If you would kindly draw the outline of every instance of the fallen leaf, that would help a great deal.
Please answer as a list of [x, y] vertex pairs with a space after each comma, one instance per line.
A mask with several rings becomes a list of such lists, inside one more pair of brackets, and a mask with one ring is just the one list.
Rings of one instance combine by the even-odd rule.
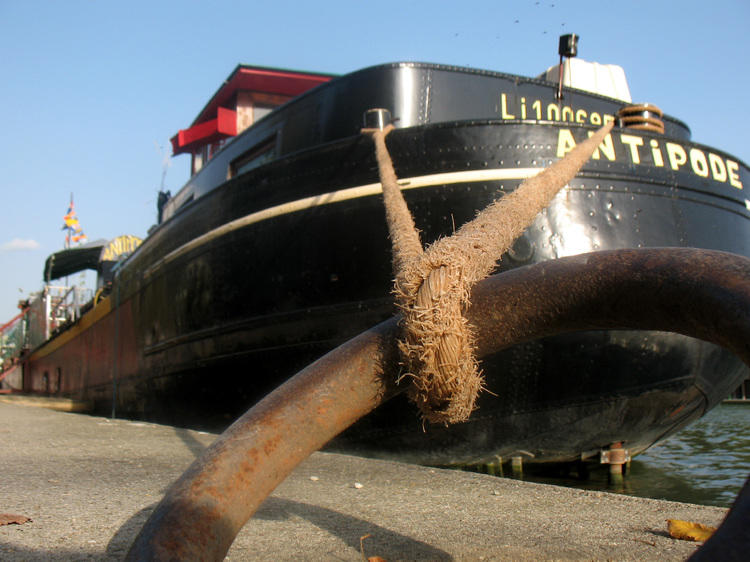
[[0, 526], [4, 525], [15, 524], [22, 524], [33, 521], [30, 518], [22, 515], [12, 514], [0, 514]]
[[706, 541], [716, 530], [716, 528], [698, 523], [679, 520], [667, 519], [669, 533], [672, 538], [695, 541]]

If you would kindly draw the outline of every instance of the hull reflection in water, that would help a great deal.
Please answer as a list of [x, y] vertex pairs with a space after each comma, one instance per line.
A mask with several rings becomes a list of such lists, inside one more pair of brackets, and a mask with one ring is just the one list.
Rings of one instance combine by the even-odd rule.
[[588, 479], [575, 479], [575, 470], [571, 471], [573, 476], [556, 476], [549, 470], [542, 472], [525, 471], [524, 480], [574, 487], [589, 490], [601, 490], [634, 496], [696, 504], [729, 507], [735, 499], [747, 477], [750, 466], [750, 405], [724, 405], [715, 408], [703, 418], [640, 455], [632, 461], [630, 470], [622, 483], [609, 483], [606, 465], [600, 470], [592, 470]]

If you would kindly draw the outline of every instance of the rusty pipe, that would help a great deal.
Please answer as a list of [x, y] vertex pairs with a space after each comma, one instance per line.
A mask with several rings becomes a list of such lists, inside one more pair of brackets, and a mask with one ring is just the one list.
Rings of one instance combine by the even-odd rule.
[[[319, 359], [266, 397], [229, 427], [169, 489], [132, 544], [127, 560], [201, 559], [218, 561], [224, 557], [237, 533], [269, 494], [303, 459], [401, 389], [392, 382], [397, 371], [397, 317], [368, 330]], [[736, 255], [706, 250], [670, 248], [666, 249], [620, 250], [581, 255], [528, 266], [488, 278], [476, 285], [468, 315], [476, 330], [480, 357], [520, 342], [567, 331], [616, 328], [668, 330], [710, 341], [728, 348], [750, 366], [750, 260]]]
[[478, 331], [478, 354], [482, 356], [522, 342], [571, 331], [602, 329], [641, 329], [675, 332], [712, 342], [729, 349], [750, 366], [750, 259], [724, 252], [687, 248], [652, 249], [603, 251], [558, 259], [511, 270], [484, 280], [472, 294], [472, 306], [467, 315]]
[[393, 373], [397, 368], [396, 319], [391, 319], [357, 336], [307, 367], [267, 396], [230, 426], [187, 470], [169, 489], [138, 535], [127, 556], [126, 560], [222, 560], [239, 530], [276, 486], [302, 461], [336, 435], [391, 396], [397, 390], [383, 372]]

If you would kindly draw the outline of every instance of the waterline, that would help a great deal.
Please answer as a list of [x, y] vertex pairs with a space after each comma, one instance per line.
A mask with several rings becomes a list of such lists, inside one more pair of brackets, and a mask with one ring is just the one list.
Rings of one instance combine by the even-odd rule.
[[609, 483], [607, 467], [592, 471], [587, 479], [568, 477], [554, 477], [531, 473], [524, 474], [524, 480], [591, 490], [599, 490], [641, 497], [724, 507], [730, 506], [750, 473], [750, 404], [722, 404], [694, 423], [633, 459], [629, 470], [622, 483]]

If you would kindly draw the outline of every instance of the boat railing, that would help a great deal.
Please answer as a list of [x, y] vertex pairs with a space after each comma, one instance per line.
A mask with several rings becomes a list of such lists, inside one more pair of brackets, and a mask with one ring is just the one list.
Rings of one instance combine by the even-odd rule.
[[29, 334], [29, 345], [32, 349], [40, 345], [51, 337], [76, 321], [81, 315], [83, 307], [93, 299], [93, 291], [89, 288], [78, 286], [59, 286], [47, 285], [36, 299], [30, 303], [28, 326]]
[[58, 286], [46, 285], [43, 290], [33, 296], [23, 304], [22, 311], [9, 321], [0, 325], [0, 374], [14, 366], [26, 352], [37, 347], [78, 320], [85, 311], [93, 305], [94, 290], [85, 287], [77, 286]]
[[93, 290], [91, 289], [74, 285], [70, 287], [64, 286], [49, 286], [46, 288], [49, 298], [50, 312], [48, 316], [50, 335], [64, 326], [74, 322], [81, 316], [81, 310], [85, 304], [93, 299]]
[[26, 319], [28, 308], [26, 308], [9, 321], [4, 324], [0, 325], [0, 379], [3, 373], [15, 365], [26, 347], [27, 324]]

